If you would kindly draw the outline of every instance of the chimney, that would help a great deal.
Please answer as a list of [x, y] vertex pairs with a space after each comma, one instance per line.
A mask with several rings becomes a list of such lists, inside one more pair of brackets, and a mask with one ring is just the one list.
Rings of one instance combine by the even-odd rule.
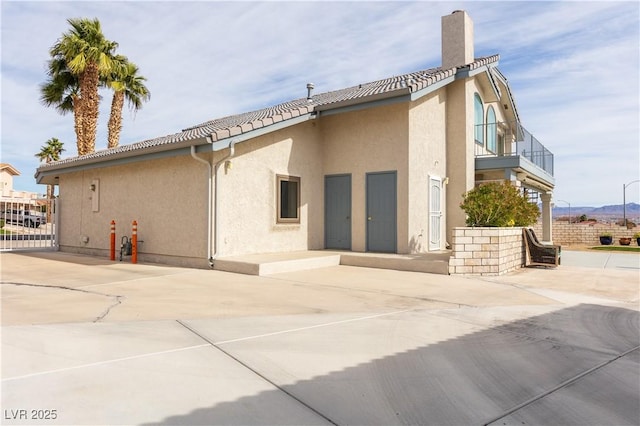
[[457, 66], [461, 66], [473, 62], [474, 58], [474, 46], [473, 41], [474, 37], [473, 26], [473, 22], [467, 13], [462, 10], [456, 10], [450, 15], [441, 17], [442, 33], [442, 69], [448, 69]]

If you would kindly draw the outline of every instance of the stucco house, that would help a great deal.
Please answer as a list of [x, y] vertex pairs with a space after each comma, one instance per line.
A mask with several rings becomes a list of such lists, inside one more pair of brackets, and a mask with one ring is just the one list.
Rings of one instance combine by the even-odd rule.
[[9, 163], [0, 163], [0, 212], [6, 209], [35, 209], [38, 205], [38, 200], [42, 195], [33, 192], [14, 189], [13, 178], [20, 175], [20, 171]]
[[13, 192], [13, 176], [19, 176], [20, 172], [14, 167], [10, 164], [6, 163], [0, 163], [0, 193], [3, 197], [8, 196]]
[[37, 183], [59, 185], [59, 238], [60, 250], [107, 256], [109, 245], [109, 222], [116, 220], [119, 234], [129, 235], [130, 223], [136, 219], [142, 244], [138, 255], [141, 260], [201, 267], [211, 266], [218, 258], [236, 255], [322, 249], [336, 249], [363, 252], [416, 253], [445, 250], [453, 228], [465, 225], [465, 214], [459, 207], [463, 194], [481, 181], [509, 180], [542, 202], [543, 240], [551, 241], [551, 195], [554, 187], [553, 156], [522, 127], [509, 83], [498, 69], [499, 55], [474, 58], [473, 23], [464, 10], [442, 17], [442, 66], [315, 95], [311, 84], [307, 85], [307, 96], [253, 112], [212, 120], [170, 135], [39, 166], [36, 175]]

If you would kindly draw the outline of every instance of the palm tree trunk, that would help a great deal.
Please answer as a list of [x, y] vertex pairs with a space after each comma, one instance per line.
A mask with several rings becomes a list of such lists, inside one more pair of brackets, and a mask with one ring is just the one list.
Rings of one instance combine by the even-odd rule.
[[80, 79], [80, 89], [83, 107], [84, 136], [83, 151], [82, 155], [95, 152], [95, 147], [98, 121], [99, 107], [99, 97], [98, 93], [99, 75], [97, 64], [93, 63], [88, 63]]
[[82, 104], [80, 96], [74, 94], [73, 99], [74, 127], [77, 140], [77, 149], [78, 155], [82, 155], [84, 144], [84, 133]]
[[116, 148], [119, 144], [119, 139], [122, 127], [122, 113], [125, 95], [124, 91], [115, 91], [112, 99], [111, 110], [108, 126], [108, 148]]
[[[53, 200], [54, 196], [53, 195], [53, 185], [47, 185], [47, 199], [49, 200]], [[51, 223], [51, 213], [52, 215], [51, 209], [53, 205], [53, 203], [49, 203], [47, 206], [47, 213], [46, 211], [47, 217], [47, 223]]]

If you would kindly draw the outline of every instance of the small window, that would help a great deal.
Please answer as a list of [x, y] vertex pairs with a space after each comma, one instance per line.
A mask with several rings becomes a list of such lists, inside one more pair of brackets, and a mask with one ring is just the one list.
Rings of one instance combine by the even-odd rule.
[[484, 145], [484, 111], [483, 104], [482, 100], [477, 93], [474, 96], [474, 112], [475, 138], [475, 142], [480, 145]]
[[277, 196], [278, 194], [277, 206], [278, 210], [277, 215], [277, 223], [300, 223], [300, 217], [299, 213], [300, 207], [300, 178], [291, 176], [277, 175]]

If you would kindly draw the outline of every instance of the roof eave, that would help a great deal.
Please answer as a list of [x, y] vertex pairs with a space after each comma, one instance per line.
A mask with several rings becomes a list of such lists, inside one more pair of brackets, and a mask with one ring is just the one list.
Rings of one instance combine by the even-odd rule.
[[453, 72], [451, 75], [445, 78], [416, 91], [411, 94], [411, 100], [413, 101], [421, 98], [442, 88], [455, 81], [456, 77]]
[[199, 137], [175, 143], [155, 146], [111, 154], [108, 158], [96, 157], [81, 158], [70, 163], [51, 164], [47, 167], [41, 167], [36, 170], [35, 179], [38, 184], [57, 184], [56, 177], [62, 173], [69, 173], [92, 169], [117, 166], [139, 162], [183, 155], [189, 155], [191, 146], [196, 146], [196, 152], [202, 153], [219, 151], [228, 148], [230, 141], [238, 143], [269, 133], [307, 121], [316, 117], [316, 113], [308, 113], [257, 129], [212, 142], [210, 137]]
[[518, 110], [516, 105], [514, 96], [509, 83], [505, 76], [504, 76], [496, 66], [494, 76], [503, 84], [506, 89], [506, 93], [511, 107], [514, 115], [514, 120], [518, 122], [520, 121]]
[[199, 144], [196, 148], [196, 153], [216, 152], [228, 148], [231, 141], [239, 143], [270, 133], [289, 127], [311, 120], [316, 118], [317, 115], [314, 111], [291, 118], [263, 127], [217, 140], [211, 143]]
[[2, 170], [6, 171], [13, 176], [19, 176], [20, 174], [20, 172], [14, 167], [11, 164], [7, 163], [2, 163], [1, 171]]
[[201, 145], [208, 144], [206, 137], [194, 137], [194, 138], [178, 142], [119, 152], [115, 152], [111, 154], [106, 158], [99, 156], [88, 156], [84, 158], [80, 157], [72, 162], [68, 162], [51, 163], [37, 168], [34, 176], [38, 184], [57, 184], [46, 178], [60, 174], [60, 172], [69, 173], [71, 172], [125, 164], [152, 159], [164, 158], [183, 154], [184, 151], [188, 154], [191, 145]]

